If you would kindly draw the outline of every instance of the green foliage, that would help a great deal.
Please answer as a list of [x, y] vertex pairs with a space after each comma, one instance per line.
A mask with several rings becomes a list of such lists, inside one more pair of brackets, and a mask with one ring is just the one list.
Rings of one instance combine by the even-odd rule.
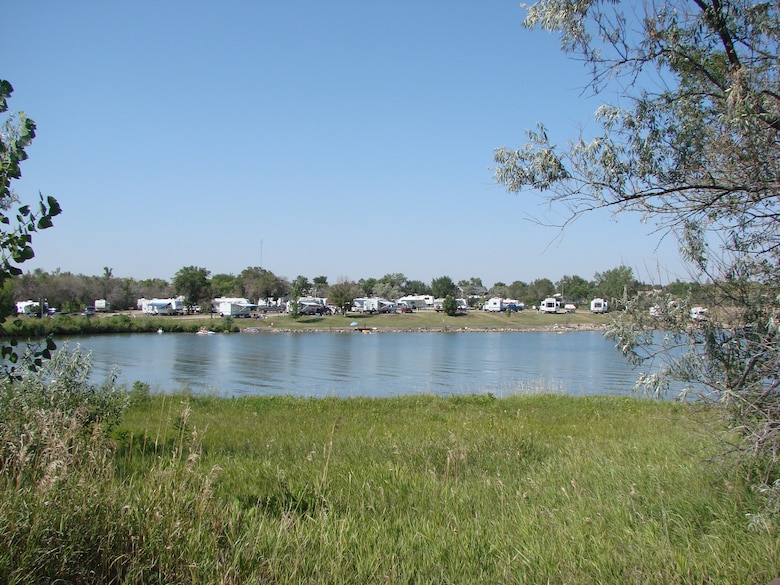
[[453, 280], [447, 276], [441, 276], [443, 277], [434, 278], [431, 283], [431, 288], [434, 298], [444, 298], [449, 295], [454, 296], [458, 294], [458, 290]]
[[639, 288], [639, 283], [634, 277], [632, 268], [624, 265], [606, 271], [602, 273], [596, 273], [594, 281], [595, 295], [608, 300], [611, 307], [617, 307], [623, 299], [634, 297], [637, 293]]
[[176, 293], [184, 296], [189, 306], [200, 304], [206, 302], [210, 307], [211, 293], [211, 285], [208, 279], [210, 273], [207, 269], [194, 266], [188, 266], [179, 270], [174, 277], [172, 283], [173, 288]]
[[351, 309], [354, 299], [359, 297], [360, 293], [360, 289], [357, 284], [349, 281], [344, 281], [330, 286], [329, 293], [329, 301], [340, 309], [345, 314]]
[[[53, 197], [40, 195], [37, 211], [25, 204], [10, 212], [11, 206], [19, 200], [11, 187], [11, 182], [21, 177], [20, 163], [28, 158], [25, 150], [31, 143], [35, 136], [36, 124], [21, 111], [15, 117], [5, 117], [0, 134], [0, 223], [3, 227], [0, 231], [0, 285], [4, 285], [7, 280], [23, 273], [19, 265], [35, 257], [32, 245], [32, 234], [40, 230], [47, 229], [53, 226], [52, 219], [61, 213], [60, 205]], [[4, 359], [3, 372], [6, 377], [15, 377], [17, 365], [21, 359], [14, 345], [6, 344], [0, 347]], [[26, 367], [38, 367], [43, 359], [48, 358], [53, 345], [50, 339], [46, 341], [44, 350], [25, 352], [23, 361]], [[0, 114], [5, 114], [8, 110], [7, 101], [14, 90], [8, 81], [0, 80]]]
[[451, 316], [455, 316], [457, 312], [457, 304], [456, 299], [451, 295], [447, 295], [442, 302], [442, 310], [446, 315]]
[[[559, 32], [563, 50], [582, 60], [591, 70], [590, 90], [615, 99], [596, 110], [597, 131], [568, 141], [566, 148], [558, 148], [542, 124], [528, 135], [528, 143], [516, 150], [500, 148], [495, 151], [496, 179], [511, 192], [533, 189], [549, 191], [548, 199], [571, 211], [565, 224], [596, 208], [637, 215], [654, 225], [655, 232], [678, 239], [680, 251], [702, 290], [685, 292], [706, 303], [711, 318], [690, 320], [691, 297], [652, 300], [653, 316], [645, 299], [632, 298], [634, 286], [629, 273], [596, 275], [599, 296], [622, 299], [630, 309], [616, 320], [611, 332], [619, 348], [634, 361], [660, 359], [666, 364], [662, 375], [639, 381], [660, 390], [680, 382], [707, 402], [716, 403], [731, 415], [731, 426], [741, 432], [740, 444], [724, 443], [754, 462], [767, 486], [780, 477], [780, 344], [777, 325], [780, 314], [780, 223], [778, 219], [777, 162], [780, 158], [780, 97], [777, 91], [780, 38], [780, 4], [742, 0], [652, 3], [636, 12], [630, 4], [601, 1], [576, 3], [542, 0], [529, 7], [525, 26]], [[664, 336], [652, 334], [655, 328], [668, 332]]]
[[[474, 395], [453, 397], [413, 396], [383, 399], [300, 399], [287, 396], [245, 397], [227, 400], [210, 397], [155, 396], [148, 405], [128, 411], [117, 465], [139, 476], [180, 450], [181, 432], [171, 422], [179, 417], [182, 400], [192, 408], [186, 428], [209, 430], [202, 438], [201, 473], [221, 467], [206, 510], [229, 506], [233, 528], [228, 568], [253, 583], [248, 571], [262, 571], [254, 581], [279, 583], [479, 583], [593, 583], [632, 582], [691, 583], [768, 583], [780, 570], [776, 553], [775, 519], [761, 513], [760, 502], [729, 468], [713, 466], [702, 460], [713, 451], [696, 427], [720, 424], [714, 412], [701, 412], [689, 404], [609, 397], [511, 396]], [[181, 532], [190, 533], [199, 516], [214, 521], [213, 512], [182, 518]], [[204, 541], [200, 562], [210, 567], [219, 551]], [[158, 435], [160, 448], [140, 451]], [[747, 514], [762, 516], [763, 528]]]

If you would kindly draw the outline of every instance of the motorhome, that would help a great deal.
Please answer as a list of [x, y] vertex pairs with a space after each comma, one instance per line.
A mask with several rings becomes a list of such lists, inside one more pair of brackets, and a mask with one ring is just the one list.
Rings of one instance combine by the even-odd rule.
[[590, 309], [591, 313], [597, 314], [608, 313], [608, 305], [607, 301], [601, 298], [594, 298], [590, 304]]

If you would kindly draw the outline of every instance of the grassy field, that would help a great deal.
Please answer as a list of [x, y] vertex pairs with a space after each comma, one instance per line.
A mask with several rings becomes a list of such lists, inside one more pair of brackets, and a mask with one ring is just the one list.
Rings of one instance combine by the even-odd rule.
[[[442, 398], [422, 396], [381, 399], [302, 399], [286, 397], [217, 398], [200, 396], [140, 396], [113, 437], [118, 447], [116, 481], [141, 491], [135, 500], [147, 517], [139, 521], [157, 555], [166, 559], [170, 547], [183, 562], [184, 582], [225, 583], [706, 583], [729, 584], [766, 583], [780, 574], [780, 547], [773, 519], [761, 515], [761, 502], [740, 479], [740, 470], [721, 460], [711, 460], [713, 442], [708, 432], [718, 423], [712, 414], [690, 405], [625, 398], [532, 396], [498, 399], [476, 396]], [[167, 489], [178, 504], [169, 509], [157, 503]]]

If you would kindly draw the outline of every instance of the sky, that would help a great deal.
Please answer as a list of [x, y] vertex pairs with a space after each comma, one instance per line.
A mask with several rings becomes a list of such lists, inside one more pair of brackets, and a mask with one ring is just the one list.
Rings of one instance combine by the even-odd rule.
[[523, 145], [526, 131], [543, 121], [554, 141], [562, 145], [593, 124], [593, 113], [601, 101], [586, 94], [587, 70], [561, 52], [557, 36], [521, 27], [525, 12], [519, 1], [428, 0], [267, 2], [262, 0], [121, 2], [32, 0], [12, 3], [3, 10], [4, 57], [0, 76], [15, 87], [8, 109], [25, 111], [37, 124], [37, 135], [13, 187], [23, 202], [36, 202], [39, 193], [56, 197], [63, 209], [53, 228], [34, 235], [35, 257], [22, 268], [101, 276], [108, 267], [116, 277], [171, 279], [181, 267], [198, 266], [216, 274], [234, 274], [258, 265], [286, 278], [327, 276], [329, 283], [401, 273], [411, 280], [481, 278], [485, 286], [569, 275], [592, 279], [595, 274], [626, 264], [641, 281], [663, 283], [687, 277], [674, 244], [631, 216], [615, 218], [600, 212], [581, 218], [563, 232], [539, 223], [563, 220], [565, 210], [548, 206], [540, 193], [510, 194], [494, 181], [493, 149]]

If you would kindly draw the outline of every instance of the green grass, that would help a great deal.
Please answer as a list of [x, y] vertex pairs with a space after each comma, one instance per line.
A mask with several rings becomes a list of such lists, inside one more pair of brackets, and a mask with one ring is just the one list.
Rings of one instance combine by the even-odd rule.
[[135, 501], [156, 501], [165, 490], [182, 504], [164, 513], [160, 530], [154, 517], [139, 518], [135, 529], [149, 533], [150, 547], [166, 559], [166, 540], [190, 565], [187, 582], [217, 582], [216, 575], [226, 576], [225, 582], [281, 583], [766, 583], [780, 574], [777, 528], [771, 516], [748, 516], [761, 511], [761, 502], [740, 479], [739, 469], [715, 460], [710, 434], [699, 431], [719, 425], [711, 411], [700, 412], [692, 405], [624, 398], [540, 396], [495, 399], [491, 396], [324, 399], [265, 397], [226, 399], [204, 396], [140, 396], [115, 434], [117, 472], [112, 481], [142, 495]]

